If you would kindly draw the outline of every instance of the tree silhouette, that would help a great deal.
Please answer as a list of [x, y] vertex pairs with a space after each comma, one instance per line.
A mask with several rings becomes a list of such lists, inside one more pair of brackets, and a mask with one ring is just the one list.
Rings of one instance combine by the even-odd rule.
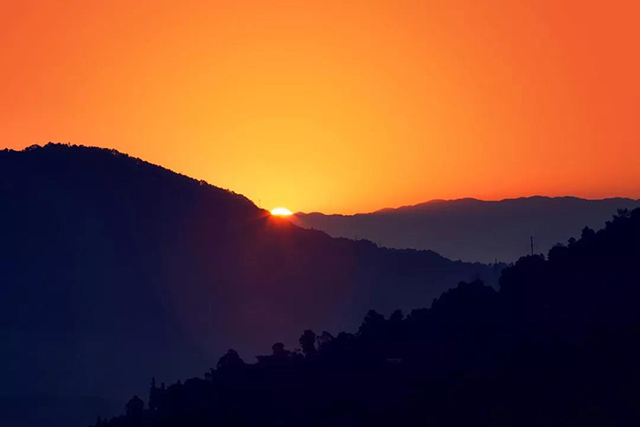
[[324, 331], [319, 337], [308, 329], [298, 338], [305, 356], [286, 350], [284, 343], [273, 344], [271, 356], [258, 356], [258, 364], [245, 364], [233, 349], [223, 356], [208, 381], [193, 379], [157, 390], [153, 379], [151, 389], [164, 395], [146, 410], [136, 396], [127, 404], [126, 415], [97, 425], [146, 427], [184, 425], [192, 427], [269, 425], [288, 426], [364, 425], [373, 427], [395, 425], [497, 426], [636, 425], [640, 422], [640, 407], [636, 404], [640, 391], [640, 345], [635, 337], [640, 336], [640, 210], [619, 213], [601, 230], [584, 229], [581, 238], [553, 248], [547, 257], [536, 255], [524, 257], [502, 272], [499, 291], [478, 281], [460, 283], [434, 300], [430, 308], [415, 309], [406, 318], [398, 309], [388, 318], [372, 310], [367, 313], [357, 334], [342, 332], [335, 337]]
[[225, 355], [220, 358], [217, 364], [217, 369], [220, 371], [226, 371], [238, 369], [244, 367], [245, 363], [240, 356], [236, 350], [229, 349]]
[[142, 400], [137, 396], [133, 396], [126, 405], [126, 417], [134, 420], [142, 418], [144, 409], [144, 404]]
[[299, 339], [299, 342], [303, 352], [307, 357], [312, 356], [316, 353], [316, 341], [317, 337], [315, 333], [311, 330], [305, 330]]

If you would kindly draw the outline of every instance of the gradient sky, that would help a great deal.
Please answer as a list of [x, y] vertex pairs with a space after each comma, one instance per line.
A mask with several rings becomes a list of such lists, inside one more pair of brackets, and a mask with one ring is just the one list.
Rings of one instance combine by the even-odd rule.
[[113, 148], [243, 194], [267, 208], [285, 206], [292, 210], [353, 213], [441, 198], [474, 197], [492, 199], [536, 194], [573, 195], [594, 198], [623, 195], [640, 198], [640, 3], [636, 1], [494, 1], [291, 1], [145, 1], [141, 0], [49, 1], [0, 1], [0, 147], [17, 148], [54, 141]]

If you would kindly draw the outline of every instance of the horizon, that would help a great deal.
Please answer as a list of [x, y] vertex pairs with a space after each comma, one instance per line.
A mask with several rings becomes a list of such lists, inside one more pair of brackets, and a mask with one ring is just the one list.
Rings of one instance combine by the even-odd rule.
[[635, 21], [640, 8], [636, 2], [618, 1], [605, 7], [581, 2], [492, 5], [471, 3], [448, 7], [437, 2], [354, 4], [335, 3], [303, 4], [218, 1], [204, 5], [194, 0], [178, 3], [112, 1], [63, 7], [60, 3], [45, 0], [2, 3], [0, 33], [5, 41], [0, 52], [8, 65], [0, 73], [0, 148], [20, 148], [50, 140], [112, 148], [238, 192], [266, 206], [286, 206], [293, 210], [348, 214], [439, 199], [473, 198], [495, 200], [538, 194], [557, 196], [568, 194], [593, 199], [623, 195], [640, 199], [640, 126], [636, 119], [640, 114], [640, 59], [631, 53], [640, 41]]
[[[553, 199], [570, 198], [589, 201], [598, 201], [616, 199], [627, 199], [633, 201], [640, 201], [640, 198], [636, 198], [623, 195], [611, 196], [596, 198], [582, 197], [574, 195], [568, 194], [554, 196], [542, 194], [533, 194], [514, 197], [508, 197], [500, 199], [484, 199], [470, 196], [450, 199], [436, 198], [408, 205], [388, 206], [368, 211], [355, 212], [351, 213], [334, 212], [312, 211], [303, 211], [292, 209], [290, 215], [294, 217], [299, 214], [308, 215], [319, 214], [329, 216], [351, 216], [375, 214], [386, 211], [393, 211], [403, 209], [409, 209], [436, 202], [453, 202], [466, 200], [484, 202], [496, 202], [513, 201], [521, 199], [544, 198]], [[212, 186], [241, 195], [245, 197], [261, 210], [270, 211], [274, 209], [283, 208], [289, 209], [289, 207], [278, 206], [266, 207], [260, 206], [259, 201], [254, 200], [232, 188], [225, 188], [206, 180], [177, 171], [171, 169], [164, 165], [153, 163], [147, 160], [116, 149], [117, 152], [128, 157], [136, 159], [179, 175], [183, 175], [191, 179], [200, 181], [201, 180]], [[43, 148], [50, 144], [56, 146], [87, 148], [94, 148], [102, 150], [113, 150], [112, 148], [69, 143], [55, 142], [50, 141], [43, 144], [32, 144], [22, 148], [17, 149], [11, 148], [5, 148], [6, 150], [23, 151], [31, 147], [38, 147]]]

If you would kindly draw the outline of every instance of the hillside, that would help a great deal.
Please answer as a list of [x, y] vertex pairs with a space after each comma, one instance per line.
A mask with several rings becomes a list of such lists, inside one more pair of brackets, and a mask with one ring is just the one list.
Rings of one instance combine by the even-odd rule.
[[[0, 356], [3, 369], [0, 399], [26, 398], [98, 398], [121, 399], [132, 391], [145, 389], [152, 374], [170, 381], [183, 377], [195, 369], [207, 369], [229, 346], [251, 355], [277, 338], [289, 344], [301, 327], [332, 331], [353, 327], [368, 309], [414, 308], [422, 306], [459, 281], [480, 278], [495, 283], [500, 267], [451, 261], [431, 251], [381, 249], [370, 242], [331, 238], [323, 232], [306, 230], [270, 215], [242, 196], [178, 174], [112, 150], [55, 144], [18, 151], [0, 150], [0, 322], [5, 350]], [[38, 425], [37, 412], [29, 408], [30, 425]], [[20, 414], [6, 414], [19, 425]], [[17, 411], [22, 405], [7, 404]]]
[[433, 250], [449, 258], [490, 263], [496, 260], [508, 263], [530, 253], [530, 237], [534, 236], [534, 253], [547, 253], [557, 242], [566, 242], [569, 238], [578, 236], [582, 227], [597, 228], [619, 209], [632, 209], [640, 206], [640, 200], [617, 198], [598, 200], [589, 200], [572, 197], [552, 197], [532, 197], [494, 201], [485, 201], [474, 199], [436, 200], [417, 205], [353, 215], [326, 215], [319, 213], [297, 213], [294, 222], [302, 227], [324, 231], [335, 237], [362, 238], [371, 240], [384, 247], [426, 249]]
[[637, 425], [640, 420], [640, 408], [636, 402], [640, 391], [640, 346], [636, 338], [640, 332], [640, 209], [619, 212], [600, 232], [584, 227], [580, 238], [555, 247], [547, 257], [535, 255], [521, 258], [515, 265], [503, 270], [498, 291], [479, 282], [463, 283], [441, 295], [429, 308], [414, 310], [405, 317], [399, 310], [387, 317], [371, 310], [356, 333], [320, 334], [307, 330], [300, 335], [301, 352], [288, 350], [281, 344], [273, 344], [271, 355], [259, 357], [258, 363], [246, 363], [231, 349], [210, 373], [165, 387], [152, 383], [146, 404], [137, 395], [128, 402], [125, 415], [96, 423], [96, 427], [223, 426], [412, 426], [416, 425], [501, 427]]

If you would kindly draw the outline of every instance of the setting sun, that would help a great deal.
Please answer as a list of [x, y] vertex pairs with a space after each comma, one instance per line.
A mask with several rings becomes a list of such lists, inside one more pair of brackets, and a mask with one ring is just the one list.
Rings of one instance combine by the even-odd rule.
[[275, 216], [288, 216], [292, 215], [292, 212], [289, 210], [285, 208], [281, 207], [278, 207], [271, 210], [271, 214]]

